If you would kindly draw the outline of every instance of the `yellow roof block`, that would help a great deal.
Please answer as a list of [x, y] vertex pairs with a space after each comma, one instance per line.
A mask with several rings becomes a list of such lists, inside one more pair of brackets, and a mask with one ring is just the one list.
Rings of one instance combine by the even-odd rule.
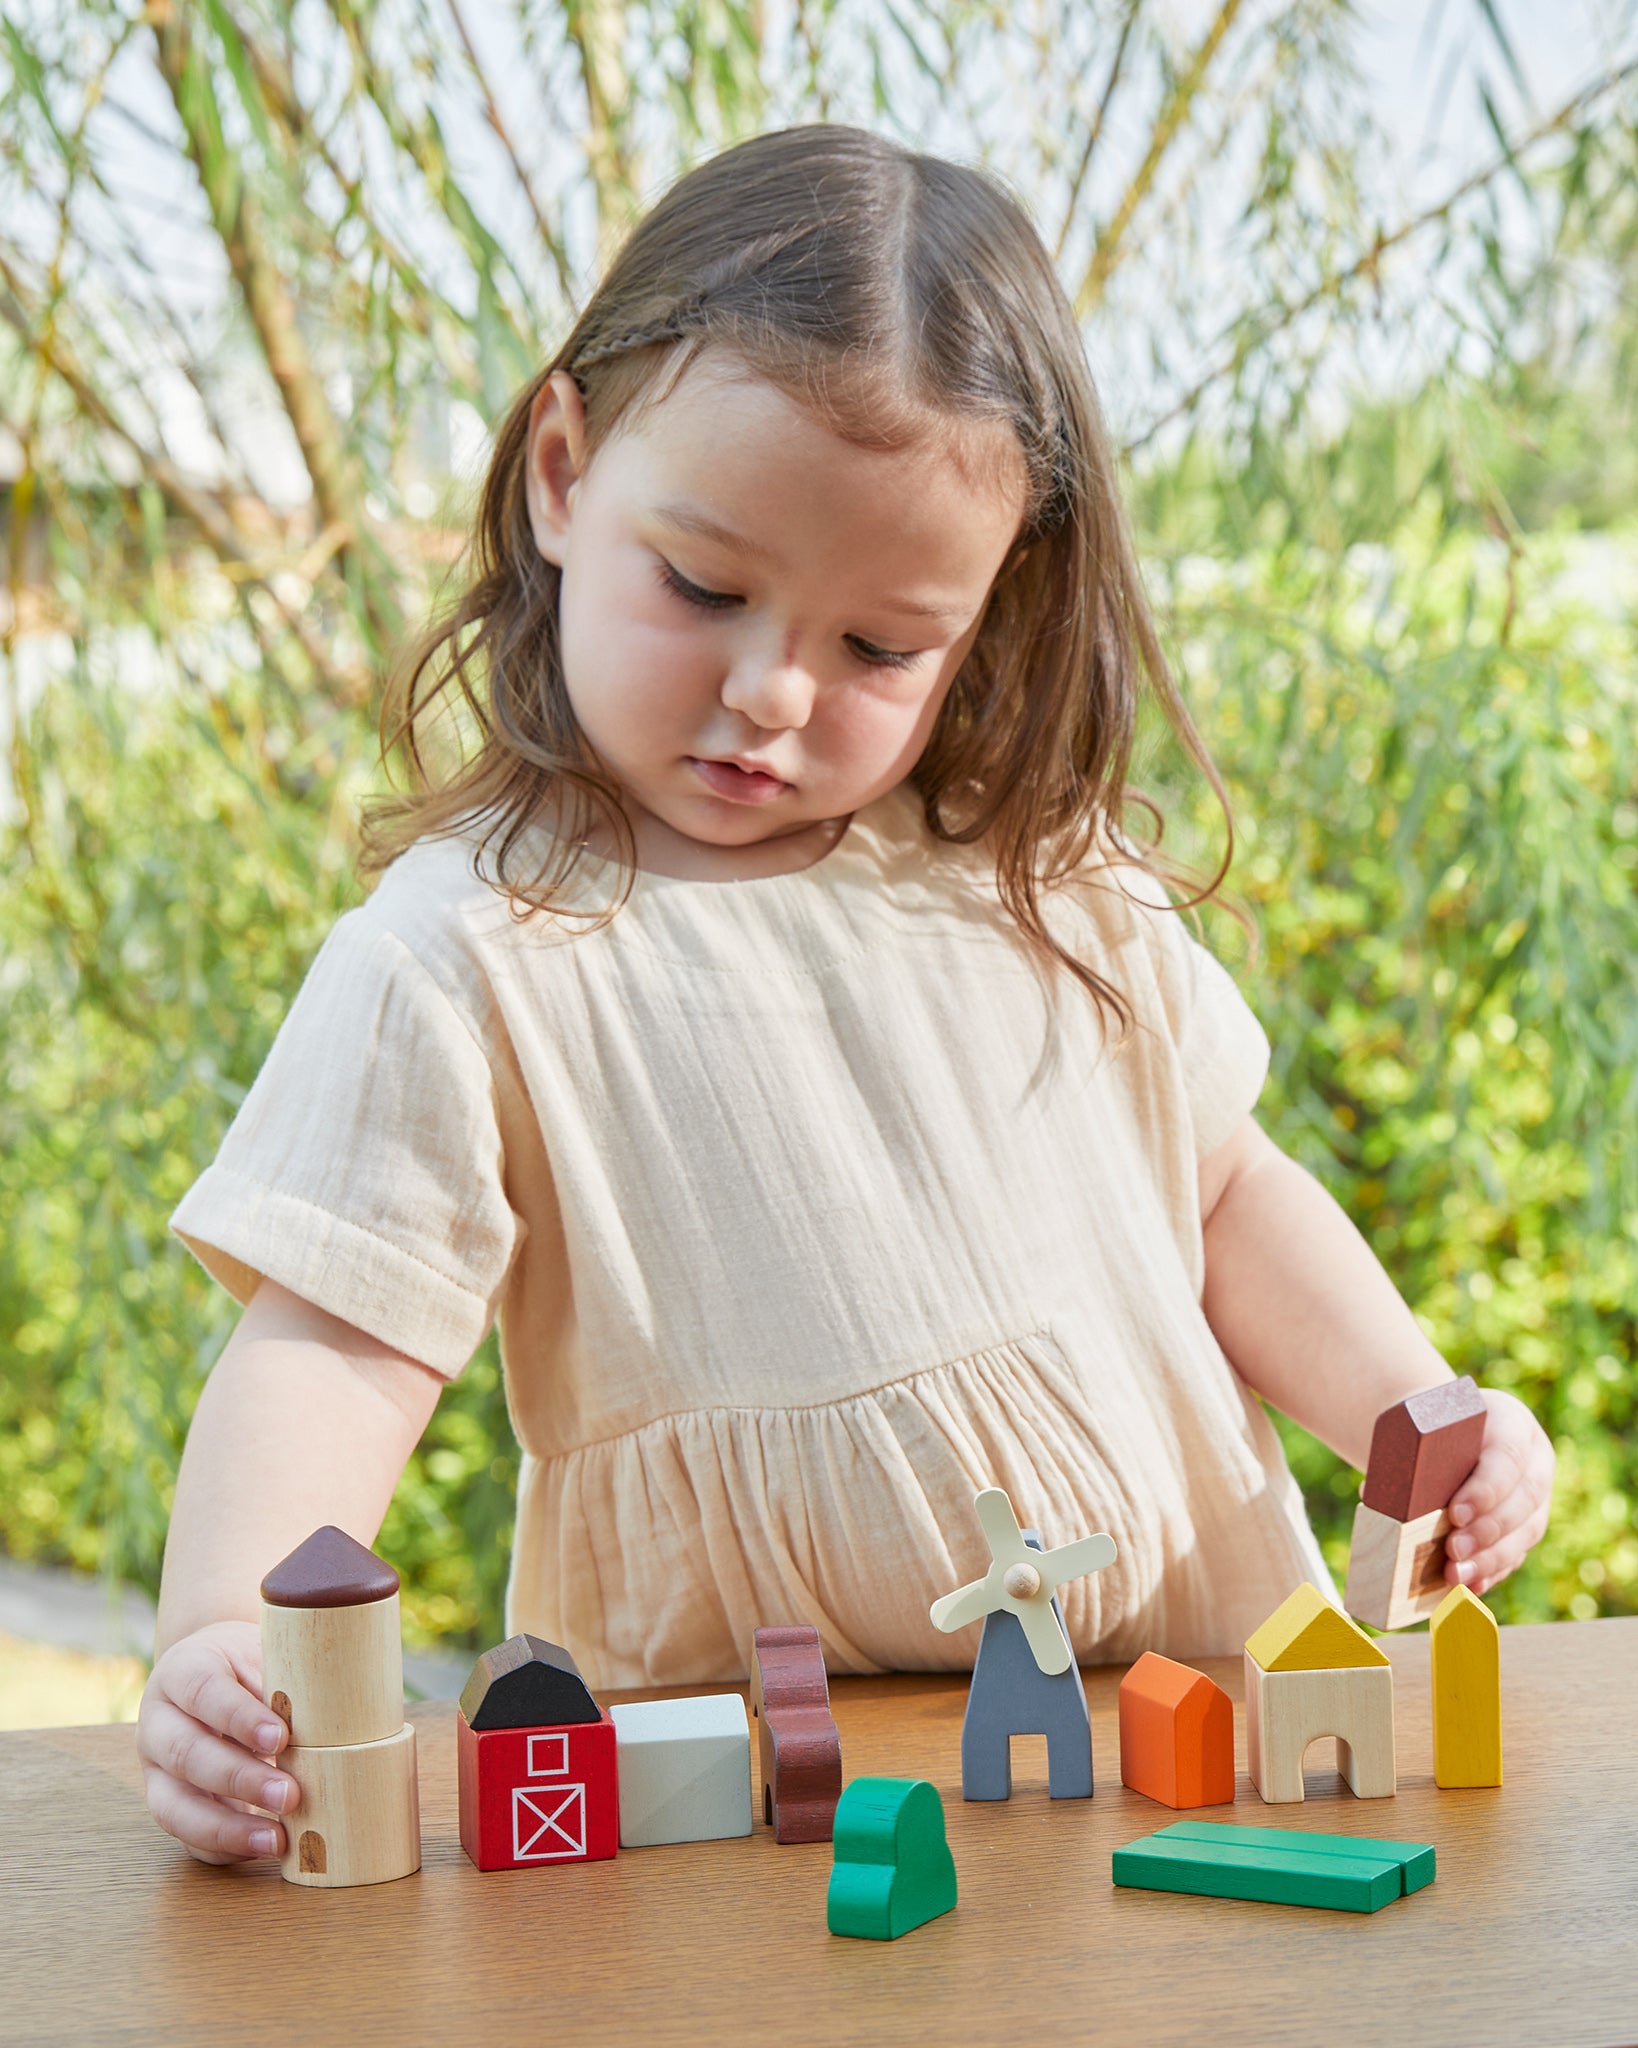
[[1299, 1586], [1246, 1642], [1245, 1649], [1265, 1671], [1321, 1670], [1389, 1664], [1390, 1660], [1354, 1622], [1310, 1583]]

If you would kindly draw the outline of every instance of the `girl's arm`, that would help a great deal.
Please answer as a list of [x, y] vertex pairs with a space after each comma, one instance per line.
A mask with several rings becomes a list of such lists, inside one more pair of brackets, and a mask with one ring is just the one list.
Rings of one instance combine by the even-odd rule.
[[156, 1663], [139, 1709], [137, 1740], [154, 1818], [203, 1862], [225, 1862], [283, 1851], [281, 1827], [233, 1801], [289, 1812], [300, 1797], [294, 1780], [256, 1759], [276, 1755], [289, 1731], [261, 1704], [260, 1579], [317, 1527], [332, 1523], [365, 1544], [373, 1543], [403, 1467], [433, 1411], [443, 1382], [433, 1371], [272, 1283], [263, 1280], [204, 1386], [184, 1449], [166, 1545], [156, 1635]]
[[[1249, 1115], [1225, 1144], [1200, 1164], [1206, 1263], [1202, 1310], [1227, 1357], [1249, 1386], [1360, 1470], [1366, 1467], [1376, 1415], [1409, 1394], [1454, 1377], [1355, 1226], [1316, 1178], [1277, 1147]], [[1488, 1414], [1480, 1461], [1451, 1502], [1446, 1576], [1480, 1594], [1515, 1568], [1546, 1530], [1555, 1462], [1550, 1441], [1521, 1402], [1501, 1390], [1483, 1389]]]

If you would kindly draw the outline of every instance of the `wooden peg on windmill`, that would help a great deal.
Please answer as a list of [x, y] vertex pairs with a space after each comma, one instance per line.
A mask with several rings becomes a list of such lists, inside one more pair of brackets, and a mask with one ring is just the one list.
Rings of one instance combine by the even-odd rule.
[[1010, 1740], [1015, 1735], [1045, 1735], [1048, 1744], [1049, 1792], [1052, 1798], [1090, 1797], [1093, 1791], [1090, 1715], [1064, 1622], [1057, 1590], [1067, 1581], [1107, 1566], [1118, 1554], [1112, 1538], [1101, 1532], [1046, 1551], [1036, 1531], [1021, 1530], [1007, 1492], [989, 1487], [977, 1495], [974, 1507], [990, 1548], [992, 1564], [983, 1578], [936, 1600], [929, 1611], [933, 1625], [948, 1633], [982, 1618], [984, 1625], [972, 1676], [962, 1732], [962, 1794], [967, 1801], [1004, 1800], [1011, 1796]]

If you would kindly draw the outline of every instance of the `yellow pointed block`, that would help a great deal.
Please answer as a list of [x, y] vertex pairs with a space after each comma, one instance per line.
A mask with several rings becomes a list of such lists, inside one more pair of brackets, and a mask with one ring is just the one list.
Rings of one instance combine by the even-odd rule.
[[1299, 1586], [1247, 1640], [1245, 1650], [1265, 1672], [1319, 1670], [1388, 1665], [1390, 1660], [1343, 1612], [1325, 1598], [1318, 1588], [1308, 1583]]
[[1503, 1783], [1502, 1763], [1498, 1625], [1493, 1615], [1465, 1585], [1452, 1588], [1429, 1622], [1435, 1781], [1440, 1788], [1499, 1786]]

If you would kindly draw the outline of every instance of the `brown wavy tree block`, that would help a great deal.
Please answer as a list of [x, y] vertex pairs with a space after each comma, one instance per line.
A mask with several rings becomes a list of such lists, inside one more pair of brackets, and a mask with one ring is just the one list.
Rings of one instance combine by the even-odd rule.
[[830, 1708], [828, 1684], [817, 1630], [810, 1626], [761, 1627], [754, 1632], [751, 1659], [751, 1712], [757, 1722], [765, 1820], [779, 1843], [831, 1841], [842, 1781], [839, 1733]]
[[271, 1605], [298, 1608], [328, 1608], [361, 1605], [390, 1598], [399, 1591], [400, 1581], [396, 1571], [339, 1528], [326, 1524], [309, 1537], [266, 1575], [261, 1586], [261, 1597]]
[[1401, 1522], [1410, 1522], [1446, 1505], [1478, 1462], [1487, 1410], [1474, 1380], [1467, 1375], [1413, 1395], [1386, 1410], [1376, 1419], [1362, 1499], [1369, 1508]]

